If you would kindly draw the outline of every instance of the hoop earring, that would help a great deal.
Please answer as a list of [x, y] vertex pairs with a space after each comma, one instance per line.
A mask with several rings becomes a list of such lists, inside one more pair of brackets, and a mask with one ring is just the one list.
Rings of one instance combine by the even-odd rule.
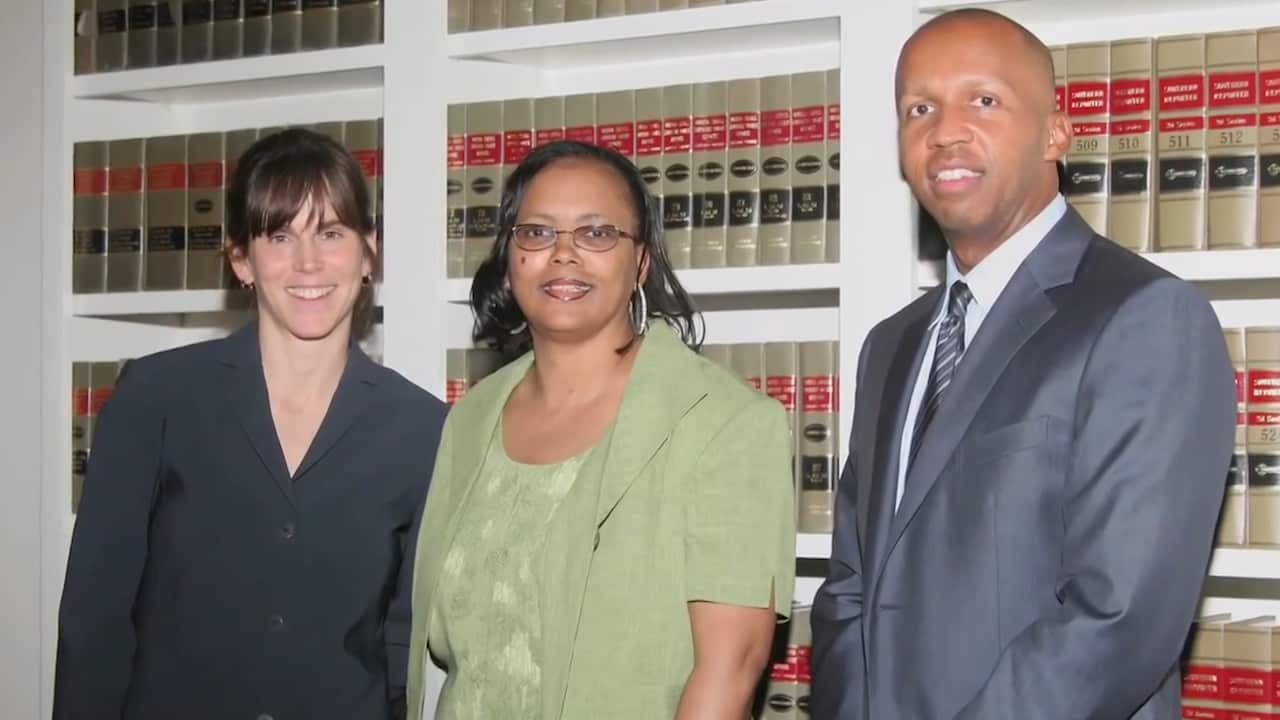
[[523, 321], [518, 325], [509, 331], [509, 335], [517, 335], [523, 332], [527, 329], [527, 321]]
[[[633, 329], [637, 336], [644, 336], [647, 331], [649, 318], [648, 319], [647, 299], [642, 286], [637, 286], [629, 303], [628, 311]], [[640, 300], [636, 301], [637, 295]]]

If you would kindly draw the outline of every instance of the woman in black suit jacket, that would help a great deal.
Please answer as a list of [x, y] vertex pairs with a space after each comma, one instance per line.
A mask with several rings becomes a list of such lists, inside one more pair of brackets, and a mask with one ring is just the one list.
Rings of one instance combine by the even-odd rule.
[[402, 714], [409, 640], [414, 541], [444, 414], [443, 403], [394, 372], [372, 362], [353, 341], [353, 318], [366, 298], [375, 245], [368, 194], [358, 165], [337, 142], [306, 130], [292, 129], [261, 139], [243, 155], [228, 191], [227, 252], [236, 276], [255, 291], [256, 319], [229, 337], [129, 361], [99, 419], [72, 544], [61, 606], [54, 716], [59, 719], [244, 718], [249, 720], [382, 719]]

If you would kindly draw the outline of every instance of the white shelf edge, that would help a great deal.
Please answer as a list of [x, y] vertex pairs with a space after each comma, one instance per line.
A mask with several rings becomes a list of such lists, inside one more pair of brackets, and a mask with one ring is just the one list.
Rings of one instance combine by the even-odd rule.
[[1218, 547], [1214, 551], [1210, 565], [1208, 575], [1212, 577], [1226, 577], [1256, 579], [1280, 579], [1280, 548], [1226, 547]]
[[[324, 91], [335, 89], [331, 80], [341, 77], [344, 88], [381, 86], [385, 52], [381, 44], [249, 57], [79, 75], [72, 77], [69, 86], [71, 99], [123, 99], [168, 102], [200, 102], [212, 99], [245, 99]], [[318, 78], [314, 83], [300, 82], [304, 78]]]
[[[208, 290], [185, 290], [89, 293], [71, 295], [71, 315], [83, 317], [109, 317], [232, 312], [244, 310], [250, 306], [250, 296], [244, 291], [236, 289], [212, 289]], [[375, 284], [373, 298], [375, 305], [382, 301], [382, 287]]]
[[815, 559], [828, 559], [831, 554], [832, 536], [828, 533], [797, 533], [796, 558]]

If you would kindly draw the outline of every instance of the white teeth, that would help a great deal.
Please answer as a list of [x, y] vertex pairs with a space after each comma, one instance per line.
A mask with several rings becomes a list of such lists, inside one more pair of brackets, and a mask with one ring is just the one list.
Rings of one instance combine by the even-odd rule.
[[311, 300], [318, 299], [330, 293], [335, 289], [335, 285], [320, 287], [290, 287], [285, 290], [291, 295], [302, 299]]
[[948, 181], [966, 178], [977, 177], [979, 174], [965, 168], [953, 168], [940, 171], [935, 178], [940, 181]]

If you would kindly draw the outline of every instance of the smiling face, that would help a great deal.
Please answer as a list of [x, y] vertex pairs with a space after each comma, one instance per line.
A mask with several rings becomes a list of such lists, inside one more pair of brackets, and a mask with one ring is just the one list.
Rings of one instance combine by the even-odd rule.
[[[632, 332], [626, 309], [647, 264], [641, 245], [624, 236], [610, 249], [599, 253], [576, 246], [570, 232], [560, 233], [550, 248], [528, 251], [511, 239], [508, 273], [512, 293], [535, 338], [550, 337], [560, 341], [585, 340], [604, 333], [625, 343]], [[634, 236], [637, 232], [637, 218], [625, 183], [610, 168], [592, 160], [573, 158], [554, 161], [530, 181], [517, 213], [516, 225], [536, 224], [567, 232], [585, 226], [611, 225]]]
[[974, 16], [946, 20], [921, 29], [905, 46], [899, 61], [896, 87], [901, 171], [918, 201], [934, 216], [955, 250], [956, 243], [994, 248], [1035, 216], [1050, 201], [1057, 190], [1055, 162], [1067, 151], [1071, 128], [1064, 115], [1056, 111], [1051, 60], [1012, 24], [988, 17]]
[[231, 264], [241, 282], [255, 285], [262, 330], [302, 340], [317, 340], [349, 333], [353, 310], [364, 279], [372, 270], [373, 237], [364, 237], [342, 223], [328, 200], [314, 198], [304, 203], [289, 225], [252, 237], [245, 252], [237, 247], [230, 248]]

